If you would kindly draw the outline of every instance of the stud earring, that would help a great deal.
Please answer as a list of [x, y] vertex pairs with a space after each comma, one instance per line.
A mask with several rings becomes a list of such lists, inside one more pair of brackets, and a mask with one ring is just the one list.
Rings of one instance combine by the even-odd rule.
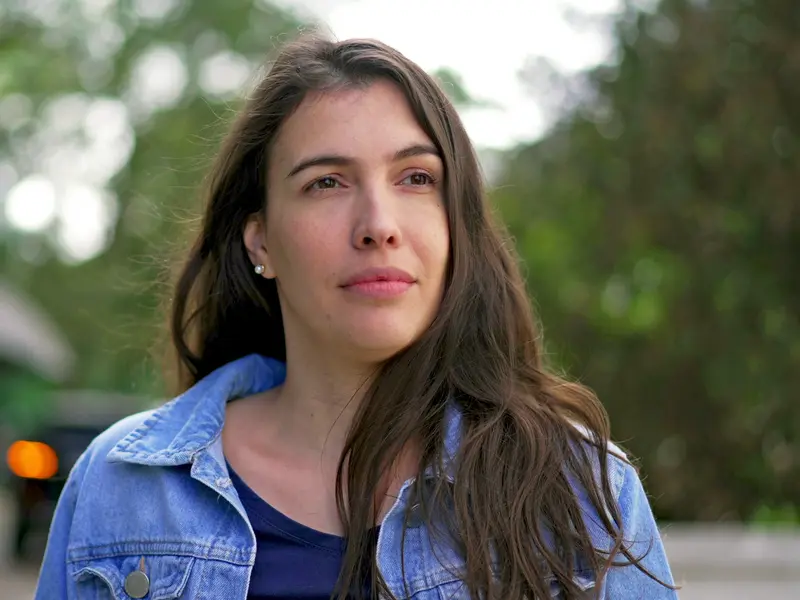
[[263, 264], [259, 264], [254, 267], [255, 274], [262, 275], [265, 271], [265, 267]]

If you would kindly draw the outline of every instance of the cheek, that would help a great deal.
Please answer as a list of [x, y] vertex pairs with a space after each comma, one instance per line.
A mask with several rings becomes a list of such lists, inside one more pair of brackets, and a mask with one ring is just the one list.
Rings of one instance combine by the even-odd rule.
[[413, 233], [414, 243], [417, 249], [417, 253], [425, 265], [428, 277], [432, 279], [438, 278], [443, 279], [449, 257], [450, 244], [448, 223], [446, 215], [438, 214], [430, 214], [427, 219], [415, 223], [412, 229]]
[[281, 215], [277, 218], [272, 220], [267, 232], [267, 249], [273, 257], [279, 277], [299, 272], [304, 273], [313, 272], [319, 274], [331, 270], [326, 267], [333, 255], [332, 241], [335, 237], [331, 231], [330, 223], [320, 219], [311, 219], [306, 215]]
[[448, 261], [450, 249], [450, 238], [448, 217], [443, 208], [441, 208], [437, 217], [430, 220], [432, 230], [432, 254], [443, 270]]

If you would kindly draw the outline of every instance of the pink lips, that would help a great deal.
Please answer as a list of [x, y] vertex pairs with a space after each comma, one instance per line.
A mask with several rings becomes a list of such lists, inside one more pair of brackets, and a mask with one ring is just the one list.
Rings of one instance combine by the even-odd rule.
[[370, 268], [359, 272], [348, 278], [342, 286], [345, 290], [377, 298], [389, 298], [401, 295], [409, 289], [416, 281], [411, 275], [402, 270], [394, 268]]

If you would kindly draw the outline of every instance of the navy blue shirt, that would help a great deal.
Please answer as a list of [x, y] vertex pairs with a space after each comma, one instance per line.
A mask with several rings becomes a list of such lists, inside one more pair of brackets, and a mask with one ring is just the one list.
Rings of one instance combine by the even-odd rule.
[[228, 464], [231, 478], [254, 530], [256, 538], [256, 559], [249, 586], [248, 600], [300, 599], [305, 600], [329, 600], [334, 589], [340, 572], [346, 547], [345, 538], [315, 530], [291, 519], [271, 506], [253, 491]]

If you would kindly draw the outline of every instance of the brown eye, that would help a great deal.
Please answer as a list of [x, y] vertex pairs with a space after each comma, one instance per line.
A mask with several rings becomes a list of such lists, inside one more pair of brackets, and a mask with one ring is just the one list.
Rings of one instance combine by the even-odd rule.
[[410, 175], [403, 180], [405, 182], [413, 186], [424, 186], [429, 185], [435, 183], [433, 177], [426, 173], [422, 172], [418, 172]]
[[309, 185], [309, 189], [316, 190], [322, 190], [333, 189], [337, 187], [339, 183], [335, 178], [328, 176], [316, 180]]

